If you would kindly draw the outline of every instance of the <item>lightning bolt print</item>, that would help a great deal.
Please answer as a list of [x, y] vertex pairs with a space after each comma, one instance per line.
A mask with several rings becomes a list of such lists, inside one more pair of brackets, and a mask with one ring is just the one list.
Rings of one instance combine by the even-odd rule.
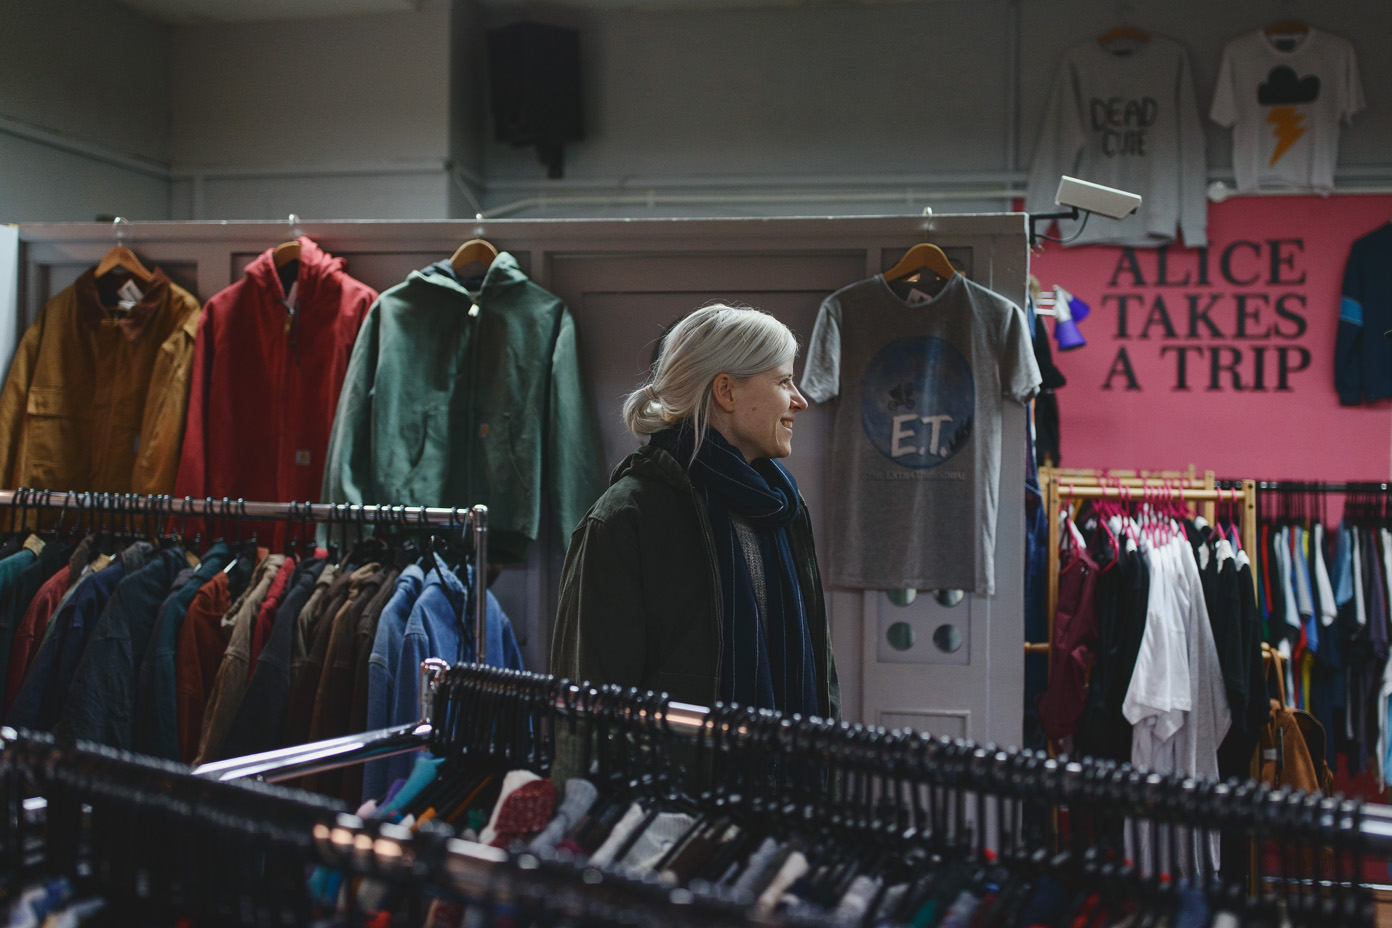
[[1273, 135], [1277, 142], [1268, 166], [1274, 167], [1284, 154], [1308, 131], [1308, 127], [1303, 124], [1304, 114], [1300, 113], [1295, 106], [1275, 106], [1270, 109], [1266, 122], [1274, 127]]

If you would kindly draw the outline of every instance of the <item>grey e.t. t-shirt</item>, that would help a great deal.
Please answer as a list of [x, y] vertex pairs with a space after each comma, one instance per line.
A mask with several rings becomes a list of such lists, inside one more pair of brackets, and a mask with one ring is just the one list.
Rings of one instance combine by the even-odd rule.
[[1021, 308], [957, 273], [933, 296], [906, 282], [887, 282], [881, 275], [844, 287], [824, 300], [811, 337], [801, 389], [815, 403], [838, 397], [833, 426], [830, 485], [839, 489], [831, 496], [832, 582], [841, 586], [872, 589], [953, 588], [988, 594], [994, 592], [994, 550], [1001, 451], [1002, 398], [1025, 402], [1036, 393], [1041, 381]]

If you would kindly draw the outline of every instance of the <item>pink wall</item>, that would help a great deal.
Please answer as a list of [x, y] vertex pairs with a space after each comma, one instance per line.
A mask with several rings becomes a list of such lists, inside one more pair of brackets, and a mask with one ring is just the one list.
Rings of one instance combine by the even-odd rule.
[[1093, 308], [1080, 327], [1088, 345], [1054, 357], [1069, 383], [1058, 391], [1062, 428], [1062, 464], [1068, 467], [1213, 469], [1221, 476], [1266, 479], [1387, 480], [1392, 466], [1392, 403], [1341, 408], [1333, 384], [1333, 359], [1342, 273], [1351, 242], [1392, 218], [1392, 197], [1238, 197], [1209, 207], [1208, 250], [1047, 246], [1032, 258], [1031, 269], [1046, 289], [1059, 284]]

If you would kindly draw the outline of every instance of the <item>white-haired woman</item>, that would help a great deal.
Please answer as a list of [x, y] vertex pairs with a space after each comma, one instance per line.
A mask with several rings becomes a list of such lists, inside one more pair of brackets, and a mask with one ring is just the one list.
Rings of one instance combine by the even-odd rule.
[[713, 305], [696, 310], [668, 330], [650, 380], [626, 398], [623, 415], [630, 432], [649, 441], [615, 468], [610, 486], [573, 532], [564, 569], [550, 665], [557, 676], [668, 692], [674, 700], [707, 705], [719, 700], [823, 717], [838, 717], [840, 702], [826, 610], [809, 517], [791, 474], [776, 460], [791, 454], [795, 419], [808, 405], [792, 379], [797, 339], [779, 320], [753, 308]]

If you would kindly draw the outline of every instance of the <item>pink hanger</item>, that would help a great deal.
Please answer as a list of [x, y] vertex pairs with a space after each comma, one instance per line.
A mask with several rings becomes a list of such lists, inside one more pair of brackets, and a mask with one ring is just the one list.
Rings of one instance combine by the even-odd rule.
[[1238, 489], [1234, 486], [1233, 491], [1233, 506], [1230, 523], [1231, 535], [1231, 540], [1236, 550], [1242, 551], [1241, 536], [1238, 525], [1238, 515], [1241, 511], [1245, 518], [1245, 512], [1241, 507], [1242, 495]]

